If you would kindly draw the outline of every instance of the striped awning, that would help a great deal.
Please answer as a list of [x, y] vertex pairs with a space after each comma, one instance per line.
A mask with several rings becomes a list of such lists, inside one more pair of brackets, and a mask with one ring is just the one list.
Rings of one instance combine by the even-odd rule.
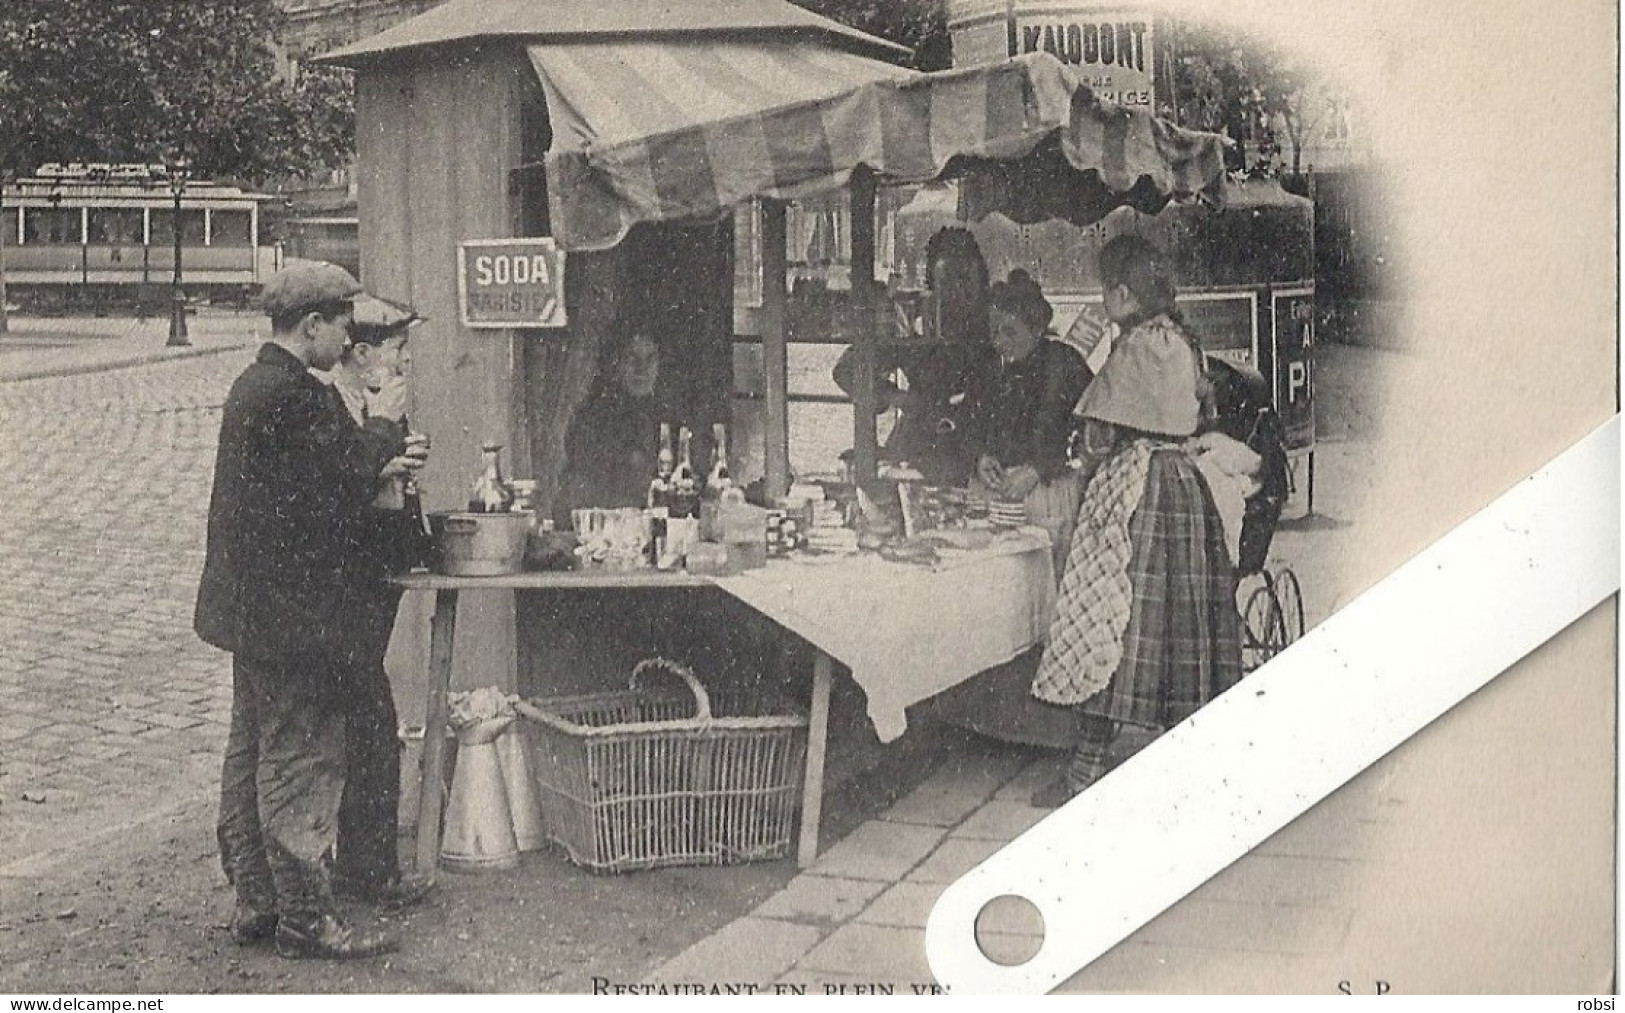
[[847, 161], [827, 150], [805, 150], [823, 134], [826, 114], [839, 124], [841, 111], [866, 84], [917, 76], [911, 71], [812, 42], [749, 42], [709, 39], [540, 44], [527, 47], [547, 98], [554, 139], [546, 160], [551, 221], [555, 239], [565, 250], [600, 249], [615, 245], [633, 224], [712, 214], [766, 192], [763, 187], [791, 181], [825, 189], [839, 186], [846, 176], [834, 163]]
[[1097, 101], [1078, 70], [1042, 53], [969, 69], [923, 75], [815, 45], [665, 40], [537, 45], [527, 49], [547, 93], [555, 138], [546, 160], [552, 231], [564, 250], [602, 249], [615, 245], [634, 224], [711, 215], [757, 196], [794, 199], [844, 186], [859, 165], [871, 168], [883, 182], [922, 182], [975, 171], [964, 192], [973, 217], [999, 210], [1020, 222], [1059, 217], [1084, 225], [1125, 204], [1153, 213], [1175, 197], [1217, 192], [1224, 173], [1221, 137], [1177, 128], [1148, 114]]

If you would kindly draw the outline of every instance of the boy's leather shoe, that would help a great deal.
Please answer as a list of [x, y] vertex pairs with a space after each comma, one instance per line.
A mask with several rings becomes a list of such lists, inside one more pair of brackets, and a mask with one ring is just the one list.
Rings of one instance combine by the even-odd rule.
[[231, 936], [238, 945], [247, 946], [271, 941], [275, 934], [278, 926], [278, 915], [274, 912], [238, 901], [228, 926]]
[[362, 959], [395, 951], [399, 941], [383, 933], [363, 933], [345, 924], [332, 914], [324, 914], [313, 922], [296, 922], [286, 917], [280, 920], [275, 933], [275, 948], [279, 956], [291, 959], [324, 959], [337, 960]]
[[341, 899], [356, 901], [389, 910], [398, 910], [414, 906], [425, 900], [433, 891], [434, 885], [431, 881], [409, 877], [399, 876], [379, 883], [337, 880], [333, 884], [334, 895]]

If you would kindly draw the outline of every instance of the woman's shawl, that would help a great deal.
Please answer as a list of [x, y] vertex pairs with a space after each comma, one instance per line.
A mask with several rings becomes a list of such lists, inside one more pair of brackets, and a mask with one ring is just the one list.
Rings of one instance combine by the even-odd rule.
[[1138, 431], [1174, 437], [1189, 437], [1197, 431], [1201, 418], [1202, 359], [1183, 329], [1167, 315], [1159, 315], [1132, 328], [1115, 342], [1099, 374], [1094, 377], [1077, 404], [1073, 414]]
[[1128, 572], [1133, 552], [1129, 524], [1144, 495], [1154, 443], [1141, 438], [1124, 447], [1101, 467], [1086, 486], [1058, 595], [1056, 615], [1050, 627], [1049, 638], [1030, 692], [1038, 699], [1060, 705], [1078, 705], [1106, 688], [1122, 659], [1123, 637], [1130, 618], [1133, 591]]

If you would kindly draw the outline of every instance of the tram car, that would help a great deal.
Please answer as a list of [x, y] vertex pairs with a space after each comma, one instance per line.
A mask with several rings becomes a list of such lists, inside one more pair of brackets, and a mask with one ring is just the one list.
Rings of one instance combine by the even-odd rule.
[[262, 206], [275, 198], [208, 181], [191, 179], [162, 165], [53, 163], [5, 187], [0, 213], [0, 240], [9, 300], [25, 310], [43, 312], [121, 308], [154, 311], [168, 303], [176, 269], [175, 239], [178, 220], [181, 284], [190, 301], [241, 303], [251, 299], [279, 265], [281, 251], [262, 231]]

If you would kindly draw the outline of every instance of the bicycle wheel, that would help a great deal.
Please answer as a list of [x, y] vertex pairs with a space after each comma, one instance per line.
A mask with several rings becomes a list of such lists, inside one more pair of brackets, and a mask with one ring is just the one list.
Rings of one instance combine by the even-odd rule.
[[1278, 606], [1282, 614], [1282, 622], [1285, 644], [1290, 644], [1301, 638], [1306, 631], [1305, 613], [1300, 583], [1294, 572], [1289, 567], [1282, 567], [1275, 574], [1273, 580]]
[[1252, 662], [1245, 665], [1249, 670], [1265, 663], [1287, 645], [1285, 620], [1275, 588], [1274, 580], [1266, 572], [1263, 584], [1252, 592], [1242, 613], [1244, 644], [1244, 661]]

